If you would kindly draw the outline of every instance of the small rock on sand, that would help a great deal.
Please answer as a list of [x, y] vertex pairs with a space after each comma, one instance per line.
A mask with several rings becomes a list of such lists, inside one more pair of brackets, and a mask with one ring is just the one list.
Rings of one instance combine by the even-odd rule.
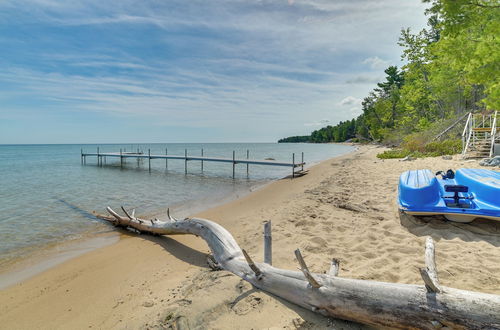
[[479, 165], [484, 166], [500, 166], [500, 156], [496, 156], [492, 158], [486, 158], [482, 160], [479, 164]]
[[150, 301], [147, 301], [143, 303], [143, 306], [146, 307], [150, 307], [154, 306], [154, 302]]
[[406, 157], [400, 160], [401, 161], [412, 161], [416, 159], [417, 158], [415, 158], [411, 156], [406, 156]]

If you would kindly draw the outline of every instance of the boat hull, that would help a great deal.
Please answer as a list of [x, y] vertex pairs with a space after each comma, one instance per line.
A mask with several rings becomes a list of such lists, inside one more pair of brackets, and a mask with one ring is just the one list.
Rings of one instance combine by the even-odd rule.
[[[458, 169], [453, 179], [439, 179], [429, 170], [417, 170], [404, 172], [400, 177], [398, 193], [399, 206], [402, 211], [408, 214], [420, 216], [431, 215], [442, 215], [450, 220], [458, 222], [470, 222], [477, 218], [483, 218], [500, 221], [500, 172], [482, 169]], [[454, 194], [446, 191], [446, 186], [467, 186], [468, 192], [458, 192], [459, 202], [454, 198]]]

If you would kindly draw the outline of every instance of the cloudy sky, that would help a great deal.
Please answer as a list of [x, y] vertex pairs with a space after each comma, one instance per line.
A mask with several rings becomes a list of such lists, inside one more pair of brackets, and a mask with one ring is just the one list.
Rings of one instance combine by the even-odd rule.
[[308, 134], [315, 129], [357, 116], [360, 112], [360, 100], [384, 77], [383, 70], [389, 65], [401, 65], [397, 40], [402, 27], [418, 30], [425, 26], [424, 5], [418, 0], [212, 0], [208, 1], [188, 0], [119, 0], [2, 0], [0, 7], [0, 143], [225, 142], [271, 142], [285, 136]]

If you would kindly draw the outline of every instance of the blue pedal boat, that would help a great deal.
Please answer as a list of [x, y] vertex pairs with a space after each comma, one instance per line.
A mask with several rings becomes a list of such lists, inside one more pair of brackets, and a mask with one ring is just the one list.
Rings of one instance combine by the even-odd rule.
[[439, 179], [439, 172], [435, 174], [427, 169], [406, 171], [400, 175], [398, 197], [400, 210], [410, 215], [442, 215], [450, 220], [460, 222], [470, 222], [477, 218], [486, 218], [500, 221], [500, 172], [483, 169], [458, 169], [455, 174], [450, 170]]

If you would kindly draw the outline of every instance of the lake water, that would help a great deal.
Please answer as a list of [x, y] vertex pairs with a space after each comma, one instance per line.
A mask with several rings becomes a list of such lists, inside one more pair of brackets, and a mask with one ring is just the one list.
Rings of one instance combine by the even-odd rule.
[[[98, 145], [0, 145], [0, 171], [1, 175], [0, 200], [0, 270], [17, 258], [24, 257], [43, 248], [66, 241], [76, 240], [110, 230], [109, 226], [89, 214], [94, 210], [104, 214], [106, 205], [119, 210], [121, 204], [129, 209], [135, 208], [138, 215], [152, 216], [162, 214], [169, 206], [176, 217], [187, 216], [225, 200], [243, 195], [265, 183], [291, 174], [291, 168], [251, 165], [248, 178], [245, 165], [237, 165], [236, 178], [232, 179], [232, 164], [205, 162], [203, 173], [199, 161], [188, 162], [188, 174], [184, 174], [184, 160], [168, 160], [168, 171], [163, 160], [152, 160], [152, 169], [149, 173], [147, 160], [137, 161], [129, 158], [121, 168], [119, 158], [114, 159], [108, 158], [105, 166], [97, 167], [96, 157], [87, 157], [86, 165], [80, 165], [80, 151], [95, 152]], [[206, 156], [232, 158], [232, 151], [236, 151], [236, 158], [246, 158], [246, 150], [249, 150], [251, 159], [273, 158], [279, 161], [291, 162], [293, 152], [298, 163], [302, 151], [308, 166], [325, 159], [349, 152], [353, 147], [329, 144], [222, 143], [218, 144], [141, 144], [99, 145], [101, 152], [116, 152], [122, 149], [129, 151], [140, 149], [146, 152], [151, 148], [151, 154], [164, 154], [167, 147], [170, 155], [183, 155], [186, 148], [189, 155], [200, 155], [202, 147]]]

